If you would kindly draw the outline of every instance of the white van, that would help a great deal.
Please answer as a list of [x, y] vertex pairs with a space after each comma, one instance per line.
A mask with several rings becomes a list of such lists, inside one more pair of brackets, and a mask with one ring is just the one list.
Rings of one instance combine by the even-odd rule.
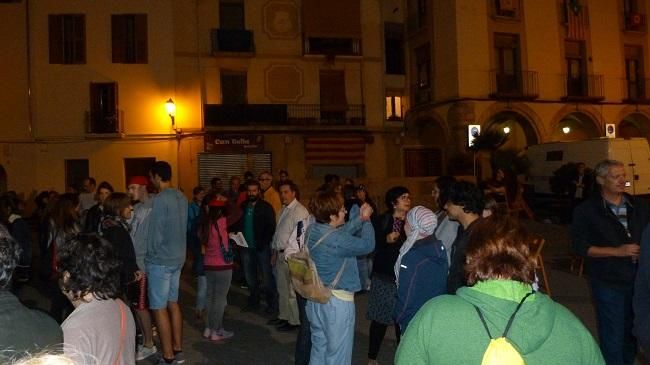
[[597, 163], [605, 159], [611, 159], [623, 162], [625, 166], [628, 183], [627, 192], [633, 195], [643, 195], [650, 194], [650, 149], [646, 138], [637, 138], [625, 139], [619, 138], [601, 138], [578, 141], [564, 142], [554, 142], [528, 146], [527, 155], [531, 163], [530, 172], [530, 177], [536, 193], [551, 194], [549, 179], [553, 176], [553, 172], [565, 164], [583, 162], [587, 168], [593, 169]]

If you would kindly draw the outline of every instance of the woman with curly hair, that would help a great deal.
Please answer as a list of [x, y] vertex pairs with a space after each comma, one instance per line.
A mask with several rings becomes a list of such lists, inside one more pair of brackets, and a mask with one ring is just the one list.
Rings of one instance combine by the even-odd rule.
[[[406, 215], [411, 206], [410, 192], [406, 187], [396, 186], [389, 189], [385, 195], [385, 204], [388, 210], [372, 220], [375, 234], [375, 240], [374, 263], [372, 268], [371, 283], [366, 316], [371, 322], [369, 332], [368, 364], [372, 365], [377, 363], [377, 357], [388, 327], [395, 325], [394, 310], [397, 297], [397, 289], [395, 281], [394, 266], [399, 254], [401, 246], [406, 240], [406, 234], [404, 230], [404, 226]], [[395, 326], [395, 332], [398, 342], [400, 337], [399, 327]]]
[[135, 324], [131, 312], [125, 303], [118, 298], [120, 283], [120, 263], [112, 244], [94, 234], [81, 234], [69, 240], [59, 251], [59, 264], [58, 269], [61, 276], [60, 284], [61, 290], [75, 308], [61, 326], [64, 338], [64, 353], [74, 359], [76, 363], [86, 363], [87, 358], [96, 359], [99, 364], [113, 364], [126, 365], [135, 363]]

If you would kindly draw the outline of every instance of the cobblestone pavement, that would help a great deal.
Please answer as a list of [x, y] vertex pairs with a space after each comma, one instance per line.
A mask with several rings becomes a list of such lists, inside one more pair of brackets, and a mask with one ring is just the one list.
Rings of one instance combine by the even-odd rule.
[[[282, 333], [265, 323], [271, 317], [261, 311], [257, 313], [241, 312], [248, 291], [236, 285], [231, 286], [224, 324], [225, 328], [235, 332], [235, 336], [230, 340], [220, 343], [211, 342], [201, 337], [203, 324], [195, 318], [193, 308], [195, 293], [195, 286], [190, 275], [184, 273], [181, 282], [181, 305], [184, 316], [184, 350], [188, 359], [186, 364], [234, 365], [243, 364], [274, 364], [293, 364], [296, 332]], [[553, 299], [569, 308], [586, 326], [596, 336], [595, 316], [586, 280], [569, 271], [571, 260], [567, 226], [526, 221], [527, 228], [533, 233], [539, 234], [547, 240], [543, 252], [544, 261], [549, 275], [550, 285]], [[367, 359], [369, 322], [364, 318], [367, 305], [367, 293], [355, 296], [357, 311], [353, 364], [367, 364]], [[383, 365], [392, 364], [396, 346], [394, 332], [389, 329], [377, 361]], [[26, 296], [43, 308], [48, 302], [33, 289], [28, 288]], [[138, 363], [142, 365], [155, 363], [152, 358]]]

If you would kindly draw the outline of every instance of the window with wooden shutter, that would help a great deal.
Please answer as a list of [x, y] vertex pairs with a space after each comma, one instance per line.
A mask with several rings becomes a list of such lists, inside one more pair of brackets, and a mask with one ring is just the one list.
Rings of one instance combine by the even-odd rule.
[[112, 27], [112, 63], [140, 64], [144, 64], [148, 63], [148, 35], [147, 14], [121, 14], [119, 15], [112, 15], [111, 19]]
[[404, 149], [404, 155], [405, 177], [422, 177], [439, 176], [443, 174], [442, 150], [439, 148], [427, 148], [425, 149], [420, 148], [416, 149]]
[[74, 187], [75, 189], [80, 190], [82, 186], [83, 180], [89, 176], [89, 159], [69, 159], [65, 161], [65, 180], [66, 188], [70, 187]]
[[90, 83], [90, 104], [89, 123], [87, 133], [117, 133], [121, 132], [117, 103], [117, 83]]
[[86, 64], [85, 15], [81, 14], [60, 14], [58, 15], [49, 15], [49, 55], [51, 64]]

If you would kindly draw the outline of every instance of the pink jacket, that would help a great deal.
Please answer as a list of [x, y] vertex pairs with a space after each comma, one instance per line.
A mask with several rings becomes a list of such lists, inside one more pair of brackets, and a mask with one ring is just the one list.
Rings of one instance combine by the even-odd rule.
[[204, 265], [204, 270], [225, 270], [232, 269], [232, 263], [227, 263], [224, 259], [221, 249], [221, 242], [223, 242], [224, 249], [229, 250], [229, 244], [228, 235], [226, 227], [227, 225], [226, 218], [221, 218], [217, 220], [216, 228], [214, 224], [210, 226], [210, 231], [208, 240], [205, 244]]

